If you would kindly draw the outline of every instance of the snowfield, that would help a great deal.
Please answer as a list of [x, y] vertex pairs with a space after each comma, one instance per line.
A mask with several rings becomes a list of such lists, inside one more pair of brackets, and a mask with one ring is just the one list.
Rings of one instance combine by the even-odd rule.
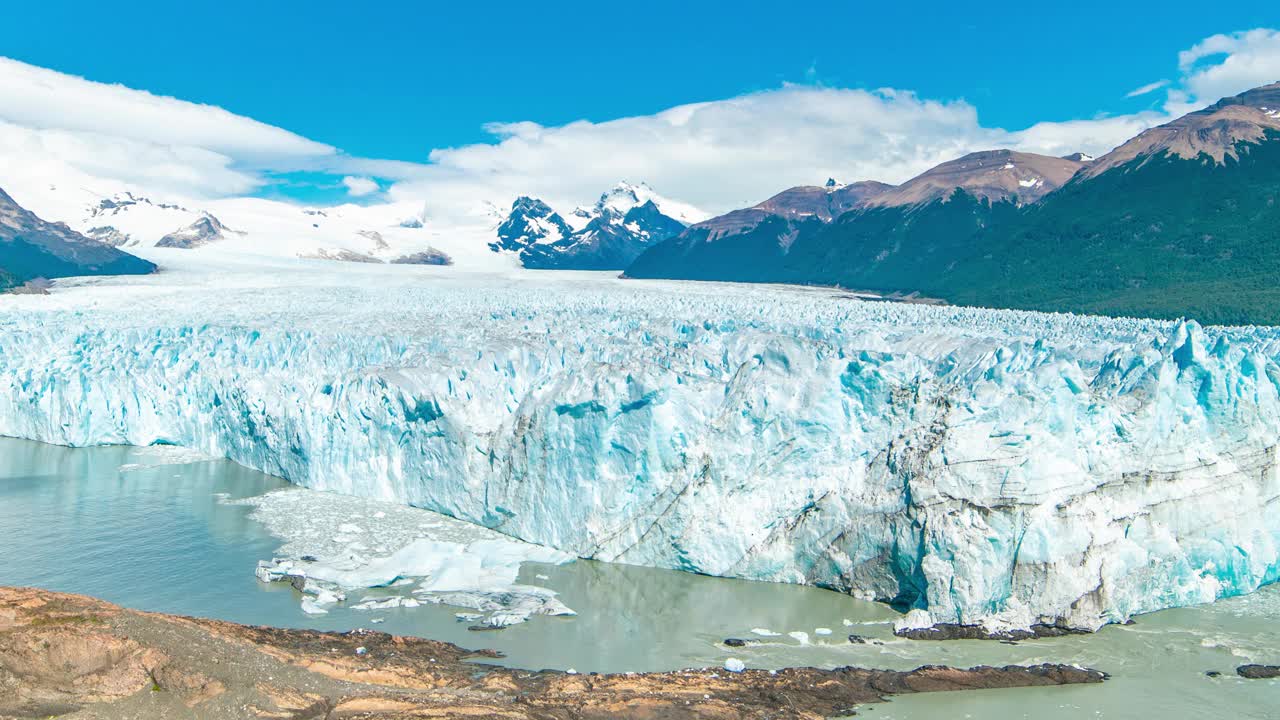
[[312, 488], [412, 504], [584, 557], [757, 579], [822, 585], [920, 608], [910, 622], [982, 622], [998, 628], [1056, 621], [1089, 630], [1137, 613], [1248, 592], [1280, 577], [1280, 477], [1275, 466], [1280, 419], [1280, 333], [1275, 329], [1202, 329], [1197, 325], [863, 302], [834, 290], [619, 280], [602, 273], [463, 272], [456, 268], [343, 264], [299, 260], [244, 263], [216, 253], [140, 252], [166, 269], [158, 276], [62, 281], [51, 296], [0, 297], [0, 434], [68, 445], [169, 443], [234, 460]]

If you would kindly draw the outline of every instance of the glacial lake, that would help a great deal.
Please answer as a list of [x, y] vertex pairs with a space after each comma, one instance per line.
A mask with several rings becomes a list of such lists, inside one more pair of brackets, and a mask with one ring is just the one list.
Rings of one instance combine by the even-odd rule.
[[[288, 487], [286, 482], [223, 460], [158, 465], [147, 449], [120, 447], [71, 449], [0, 437], [0, 584], [33, 586], [92, 595], [133, 608], [224, 619], [244, 623], [337, 630], [361, 627], [450, 641], [466, 647], [500, 649], [511, 666], [609, 672], [717, 665], [734, 656], [751, 667], [842, 666], [909, 668], [928, 663], [957, 665], [1070, 662], [1106, 670], [1113, 678], [1101, 686], [950, 693], [902, 697], [864, 709], [863, 717], [896, 718], [1272, 718], [1280, 716], [1280, 682], [1239, 679], [1233, 669], [1248, 662], [1280, 663], [1280, 587], [1202, 607], [1172, 610], [1140, 617], [1134, 625], [1106, 628], [1097, 634], [1017, 643], [908, 641], [892, 636], [893, 611], [881, 605], [814, 588], [711, 578], [670, 571], [582, 561], [561, 565], [525, 564], [520, 580], [555, 590], [578, 616], [540, 617], [503, 630], [475, 633], [455, 617], [456, 608], [433, 605], [369, 612], [336, 607], [323, 616], [303, 613], [297, 593], [286, 584], [262, 584], [253, 575], [257, 561], [270, 558], [282, 542], [250, 516], [251, 508], [226, 502]], [[729, 636], [753, 641], [748, 647], [726, 648], [721, 642]], [[850, 633], [869, 639], [866, 644], [850, 644]], [[754, 635], [752, 629], [769, 629], [777, 636]]]

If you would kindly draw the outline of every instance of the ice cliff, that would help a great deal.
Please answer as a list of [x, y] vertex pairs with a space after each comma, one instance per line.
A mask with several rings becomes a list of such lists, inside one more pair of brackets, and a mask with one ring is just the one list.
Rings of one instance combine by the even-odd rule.
[[65, 284], [50, 297], [0, 297], [0, 434], [69, 445], [173, 443], [234, 460], [309, 487], [410, 503], [586, 557], [756, 579], [817, 584], [927, 610], [929, 621], [1018, 625], [1055, 621], [1089, 629], [1137, 613], [1248, 592], [1280, 577], [1280, 478], [1275, 467], [1280, 420], [1280, 330], [1218, 329], [1199, 325], [861, 302], [834, 291], [630, 281], [580, 274], [466, 275], [438, 268], [374, 267], [327, 275], [314, 266], [215, 271], [160, 254], [161, 276]]

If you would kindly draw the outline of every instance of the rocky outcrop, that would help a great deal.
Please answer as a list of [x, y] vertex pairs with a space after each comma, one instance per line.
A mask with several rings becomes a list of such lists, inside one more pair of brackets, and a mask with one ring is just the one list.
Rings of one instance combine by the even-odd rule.
[[378, 264], [384, 262], [374, 256], [342, 248], [332, 249], [322, 248], [313, 253], [307, 254], [300, 254], [299, 257], [306, 259], [316, 259], [336, 261]]
[[397, 257], [389, 262], [393, 264], [410, 264], [423, 265], [446, 266], [453, 264], [453, 260], [448, 254], [433, 248], [429, 248], [426, 250]]
[[128, 243], [131, 239], [129, 235], [112, 226], [97, 226], [90, 229], [85, 232], [86, 236], [104, 244], [114, 247], [119, 247]]
[[1280, 678], [1280, 665], [1274, 665], [1247, 664], [1238, 667], [1236, 671], [1240, 677], [1248, 679], [1271, 679]]
[[1064, 636], [1074, 634], [1088, 634], [1085, 630], [1039, 623], [1033, 624], [1027, 629], [1014, 628], [1004, 629], [990, 629], [980, 625], [969, 625], [949, 623], [940, 623], [935, 625], [924, 627], [906, 627], [895, 630], [895, 635], [914, 640], [986, 640], [1015, 641]]
[[188, 226], [165, 236], [157, 243], [155, 247], [185, 249], [193, 249], [217, 242], [225, 239], [227, 233], [241, 234], [226, 228], [214, 215], [206, 214]]
[[1094, 683], [1107, 679], [1103, 672], [1064, 665], [955, 668], [931, 665], [904, 672], [852, 668], [725, 672], [705, 669], [657, 673], [605, 675], [510, 669], [474, 662], [500, 656], [492, 651], [471, 652], [448, 643], [362, 631], [335, 633], [242, 626], [224, 622], [131, 611], [86, 597], [30, 589], [0, 588], [0, 717], [45, 717], [86, 710], [94, 717], [231, 718], [342, 718], [475, 717], [532, 720], [630, 718], [695, 718], [809, 720], [849, 714], [856, 705], [881, 701], [890, 694]]

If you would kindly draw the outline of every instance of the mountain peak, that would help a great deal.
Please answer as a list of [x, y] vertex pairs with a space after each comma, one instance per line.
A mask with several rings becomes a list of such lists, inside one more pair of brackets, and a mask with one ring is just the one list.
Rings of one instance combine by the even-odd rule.
[[1087, 177], [1094, 177], [1115, 167], [1135, 161], [1144, 162], [1163, 153], [1190, 160], [1206, 155], [1219, 164], [1237, 156], [1236, 146], [1241, 143], [1257, 143], [1263, 141], [1268, 132], [1280, 132], [1280, 81], [1249, 90], [1234, 96], [1225, 98], [1206, 108], [1183, 116], [1163, 125], [1147, 130], [1098, 159], [1085, 171]]
[[978, 198], [995, 202], [1016, 198], [1019, 204], [1032, 203], [1066, 183], [1085, 163], [1072, 156], [1061, 158], [1003, 149], [974, 152], [939, 165], [899, 186], [872, 199], [868, 204], [875, 206], [897, 206], [922, 204], [949, 198], [957, 188]]

